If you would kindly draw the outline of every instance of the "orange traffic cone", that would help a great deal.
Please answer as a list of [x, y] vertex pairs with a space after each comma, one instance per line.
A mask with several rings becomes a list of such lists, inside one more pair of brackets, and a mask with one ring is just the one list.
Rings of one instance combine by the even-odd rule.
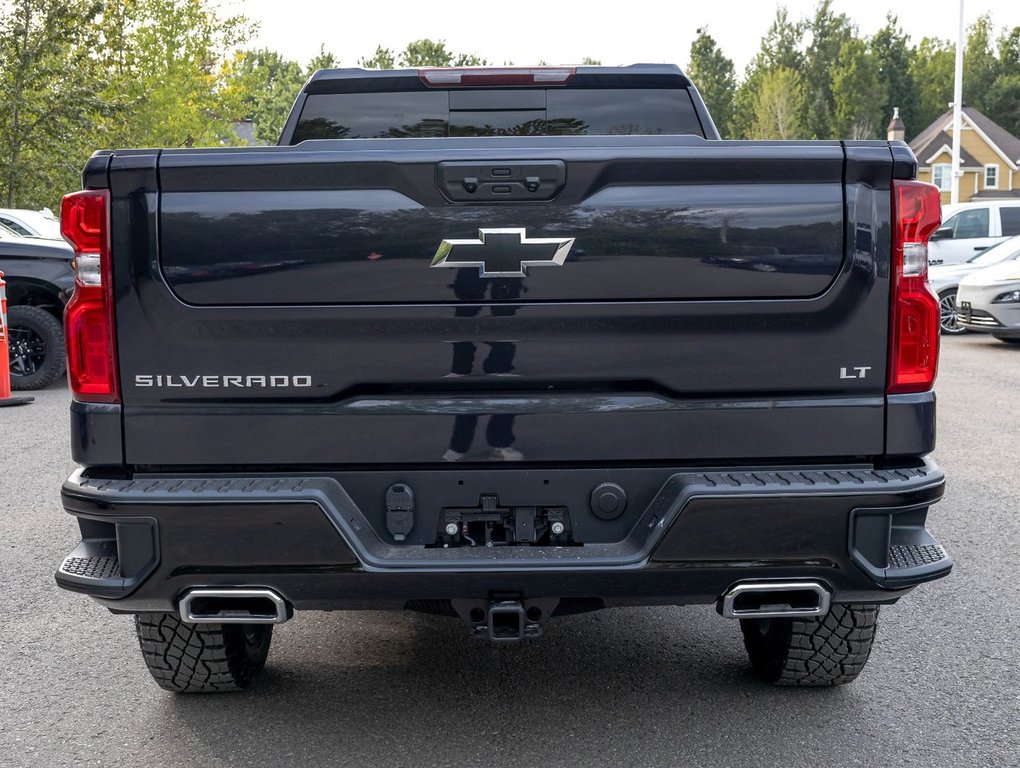
[[9, 348], [8, 344], [6, 284], [3, 278], [4, 274], [0, 271], [0, 407], [26, 404], [31, 402], [35, 399], [31, 397], [11, 397], [10, 373], [9, 368]]

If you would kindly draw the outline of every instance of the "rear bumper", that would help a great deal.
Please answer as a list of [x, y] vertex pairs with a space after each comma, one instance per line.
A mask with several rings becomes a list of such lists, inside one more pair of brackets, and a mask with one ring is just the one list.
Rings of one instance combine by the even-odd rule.
[[[78, 470], [62, 487], [64, 509], [78, 518], [83, 542], [61, 565], [55, 576], [60, 587], [92, 595], [115, 611], [173, 611], [180, 594], [193, 587], [268, 587], [297, 609], [401, 608], [411, 601], [505, 597], [595, 598], [607, 605], [713, 603], [736, 582], [766, 579], [816, 579], [831, 588], [834, 602], [893, 601], [915, 585], [947, 575], [953, 563], [924, 527], [928, 506], [942, 498], [945, 476], [933, 462], [895, 469], [821, 467], [689, 470], [649, 469], [468, 469], [403, 472], [400, 481], [420, 490], [414, 532], [405, 543], [394, 542], [386, 532], [375, 489], [393, 480], [385, 471], [296, 476], [140, 477], [130, 480], [102, 479]], [[554, 495], [567, 505], [583, 546], [431, 547], [442, 504], [456, 503], [481, 489], [522, 504], [543, 504]], [[632, 490], [628, 513], [615, 521], [600, 521], [576, 500], [599, 480], [610, 480]]]
[[1012, 303], [995, 303], [995, 298], [1020, 287], [1020, 283], [1000, 283], [987, 286], [961, 285], [957, 295], [960, 325], [969, 330], [992, 333], [998, 336], [1009, 337], [1020, 337], [1020, 304]]

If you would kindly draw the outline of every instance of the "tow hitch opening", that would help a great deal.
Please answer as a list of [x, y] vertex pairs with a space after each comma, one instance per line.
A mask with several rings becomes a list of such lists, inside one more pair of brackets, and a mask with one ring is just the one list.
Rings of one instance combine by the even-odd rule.
[[479, 639], [487, 639], [494, 643], [513, 643], [542, 636], [544, 623], [554, 612], [559, 602], [557, 598], [527, 600], [510, 599], [488, 600], [451, 600], [454, 610], [468, 628], [471, 637]]

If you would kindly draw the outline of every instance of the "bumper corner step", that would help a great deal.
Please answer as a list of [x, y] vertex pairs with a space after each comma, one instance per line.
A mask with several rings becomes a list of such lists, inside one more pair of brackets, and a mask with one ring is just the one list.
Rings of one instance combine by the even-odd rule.
[[123, 597], [140, 584], [155, 569], [159, 556], [155, 522], [147, 520], [133, 520], [111, 523], [80, 517], [79, 524], [83, 536], [77, 547], [63, 559], [55, 574], [57, 584], [66, 589], [112, 599]]
[[937, 543], [930, 544], [894, 544], [890, 546], [888, 557], [890, 570], [903, 570], [933, 565], [948, 559], [948, 555], [943, 547]]
[[81, 578], [93, 579], [102, 581], [121, 578], [119, 558], [115, 555], [111, 556], [94, 555], [90, 556], [80, 556], [68, 555], [60, 566], [59, 571], [64, 574]]

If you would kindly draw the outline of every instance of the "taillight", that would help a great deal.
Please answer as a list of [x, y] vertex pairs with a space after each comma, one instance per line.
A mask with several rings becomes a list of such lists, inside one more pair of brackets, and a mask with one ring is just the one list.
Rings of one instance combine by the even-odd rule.
[[892, 192], [893, 241], [891, 277], [891, 325], [889, 370], [887, 392], [891, 394], [928, 391], [933, 386], [937, 370], [940, 332], [939, 303], [927, 280], [928, 252], [928, 239], [941, 223], [941, 202], [938, 187], [924, 182], [894, 180]]
[[64, 196], [61, 207], [61, 234], [75, 250], [75, 289], [64, 315], [68, 381], [74, 397], [82, 401], [113, 403], [120, 402], [114, 333], [114, 311], [109, 236], [109, 190], [87, 190]]
[[565, 86], [575, 75], [575, 67], [537, 67], [535, 68], [427, 68], [418, 70], [419, 77], [427, 87], [470, 87], [474, 86], [493, 87], [518, 86]]

